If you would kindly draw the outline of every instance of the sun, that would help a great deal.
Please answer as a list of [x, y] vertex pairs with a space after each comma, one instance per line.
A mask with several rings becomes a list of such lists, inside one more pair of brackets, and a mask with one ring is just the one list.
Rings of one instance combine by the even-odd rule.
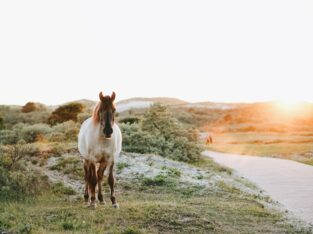
[[276, 104], [279, 110], [286, 113], [294, 113], [299, 112], [302, 107], [301, 102], [299, 101], [284, 99], [280, 100], [278, 100], [277, 99]]

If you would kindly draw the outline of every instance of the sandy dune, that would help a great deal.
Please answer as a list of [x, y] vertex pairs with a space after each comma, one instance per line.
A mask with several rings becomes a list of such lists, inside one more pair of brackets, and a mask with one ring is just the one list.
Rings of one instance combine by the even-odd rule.
[[250, 180], [263, 189], [275, 200], [279, 202], [283, 205], [297, 217], [313, 224], [313, 166], [307, 165], [293, 161], [273, 158], [258, 157], [219, 153], [211, 151], [205, 151], [203, 155], [210, 157], [219, 164], [226, 166], [235, 170], [242, 176]]

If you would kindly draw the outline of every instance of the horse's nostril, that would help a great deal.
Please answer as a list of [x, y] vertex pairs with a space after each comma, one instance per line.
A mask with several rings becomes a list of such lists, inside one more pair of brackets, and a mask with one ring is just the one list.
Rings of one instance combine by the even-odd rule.
[[104, 134], [106, 138], [111, 138], [112, 132], [113, 134], [113, 129], [111, 128], [107, 128], [109, 129], [104, 128], [103, 130], [103, 134]]

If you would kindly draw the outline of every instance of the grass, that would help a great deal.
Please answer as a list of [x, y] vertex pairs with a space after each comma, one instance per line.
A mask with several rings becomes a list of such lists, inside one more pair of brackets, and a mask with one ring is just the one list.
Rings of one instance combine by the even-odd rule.
[[61, 194], [68, 195], [74, 195], [76, 194], [75, 190], [74, 190], [70, 187], [65, 186], [63, 183], [59, 182], [56, 182], [58, 183], [53, 184], [51, 189], [54, 194], [63, 195]]
[[[109, 203], [105, 206], [98, 206], [96, 210], [86, 209], [83, 200], [83, 194], [77, 194], [62, 183], [57, 183], [52, 186], [50, 191], [46, 191], [41, 195], [19, 201], [0, 201], [0, 230], [15, 233], [126, 233], [130, 234], [141, 233], [276, 233], [310, 233], [311, 230], [296, 227], [286, 221], [282, 213], [268, 209], [261, 204], [256, 197], [245, 193], [238, 189], [224, 182], [220, 181], [215, 188], [208, 188], [193, 185], [180, 181], [180, 171], [171, 167], [164, 167], [158, 176], [150, 178], [139, 176], [135, 180], [118, 181], [116, 188], [116, 194], [120, 209], [115, 209], [110, 206], [109, 194], [105, 193], [105, 200]], [[217, 174], [232, 174], [228, 171], [206, 158], [194, 165], [200, 168], [205, 169]], [[62, 171], [74, 162], [67, 157], [59, 159], [55, 169]], [[127, 164], [120, 164], [120, 169], [130, 166]]]
[[193, 192], [193, 196], [186, 196], [179, 190], [174, 190], [163, 184], [159, 184], [151, 190], [141, 190], [137, 184], [130, 190], [124, 190], [124, 184], [119, 184], [117, 191], [117, 198], [122, 208], [114, 209], [108, 205], [92, 210], [86, 209], [80, 197], [75, 200], [69, 200], [67, 196], [48, 193], [40, 196], [36, 199], [30, 199], [23, 202], [12, 202], [2, 203], [0, 207], [0, 230], [9, 230], [13, 232], [30, 233], [62, 233], [66, 232], [75, 233], [192, 233], [306, 233], [310, 230], [300, 230], [285, 222], [281, 213], [270, 211], [250, 197], [234, 190], [215, 192], [208, 190], [204, 193]]
[[265, 156], [276, 157], [293, 160], [308, 164], [313, 166], [313, 139], [312, 135], [307, 132], [295, 132], [287, 134], [269, 133], [260, 133], [251, 132], [247, 133], [231, 133], [219, 134], [214, 137], [214, 143], [206, 147], [211, 150], [228, 153], [232, 153], [248, 155]]
[[118, 174], [122, 172], [124, 168], [128, 168], [130, 165], [127, 163], [123, 162], [119, 162], [118, 164], [117, 162], [116, 170], [117, 168], [117, 172]]

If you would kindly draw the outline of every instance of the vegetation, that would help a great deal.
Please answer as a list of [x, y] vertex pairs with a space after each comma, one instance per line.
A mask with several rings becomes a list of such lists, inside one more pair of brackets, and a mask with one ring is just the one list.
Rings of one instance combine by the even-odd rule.
[[73, 102], [75, 103], [70, 103], [59, 107], [54, 111], [53, 111], [51, 115], [48, 119], [49, 124], [53, 124], [65, 122], [71, 120], [76, 122], [77, 120], [78, 114], [82, 112], [84, 107], [81, 103], [77, 103]]
[[193, 162], [198, 161], [202, 150], [198, 142], [198, 135], [197, 131], [185, 128], [172, 116], [165, 106], [159, 105], [158, 104], [152, 106], [144, 115], [142, 120], [140, 123], [126, 124], [121, 124], [123, 135], [123, 149], [126, 151], [141, 153], [150, 153], [159, 155], [180, 161]]
[[[121, 209], [114, 209], [107, 205], [104, 209], [99, 206], [96, 210], [89, 210], [84, 207], [81, 196], [69, 200], [67, 194], [72, 194], [71, 190], [65, 189], [62, 184], [55, 184], [52, 193], [47, 193], [37, 197], [37, 199], [7, 203], [2, 203], [0, 207], [0, 230], [9, 230], [14, 232], [35, 233], [51, 232], [58, 233], [69, 231], [76, 233], [195, 233], [305, 233], [310, 234], [310, 229], [298, 228], [285, 222], [282, 214], [265, 208], [262, 204], [256, 202], [254, 198], [239, 191], [228, 188], [224, 183], [220, 185], [222, 189], [218, 191], [206, 190], [196, 187], [180, 188], [175, 180], [168, 182], [167, 178], [159, 176], [153, 180], [148, 180], [144, 177], [131, 186], [120, 181], [117, 188], [119, 202], [121, 205]], [[104, 200], [110, 201], [107, 193]]]
[[41, 104], [32, 102], [27, 102], [22, 108], [21, 110], [23, 113], [27, 113], [32, 112], [43, 108], [45, 107]]
[[0, 115], [0, 130], [4, 128], [4, 121], [2, 117]]
[[42, 189], [46, 189], [49, 185], [48, 182], [47, 177], [43, 175], [39, 170], [32, 167], [27, 166], [27, 162], [25, 159], [25, 155], [31, 155], [33, 152], [29, 145], [20, 143], [13, 146], [9, 146], [5, 147], [1, 146], [0, 149], [0, 201], [6, 201], [12, 199], [16, 200], [20, 199], [25, 196], [30, 195], [35, 195], [39, 194]]
[[288, 134], [284, 133], [274, 133], [270, 132], [266, 133], [248, 132], [239, 132], [237, 133], [232, 133], [214, 134], [214, 143], [207, 146], [208, 149], [222, 152], [231, 153], [235, 153], [239, 154], [263, 156], [270, 157], [278, 157], [297, 161], [308, 164], [313, 165], [312, 153], [313, 145], [313, 138], [311, 132], [292, 132]]
[[[107, 205], [104, 209], [99, 206], [96, 210], [85, 209], [82, 197], [82, 191], [73, 189], [66, 181], [53, 183], [42, 172], [58, 172], [62, 177], [83, 182], [83, 174], [82, 165], [77, 152], [77, 136], [81, 122], [91, 114], [90, 110], [78, 108], [69, 114], [71, 108], [65, 105], [53, 111], [46, 107], [27, 112], [23, 112], [21, 107], [0, 106], [0, 115], [3, 120], [0, 130], [0, 232], [17, 233], [190, 233], [312, 233], [311, 229], [292, 225], [282, 213], [268, 208], [261, 203], [258, 198], [222, 181], [209, 187], [191, 184], [185, 181], [183, 171], [173, 166], [164, 166], [159, 174], [152, 177], [141, 175], [124, 180], [117, 180], [116, 192], [121, 208], [117, 210]], [[240, 136], [242, 130], [250, 126], [259, 129], [258, 122], [252, 123], [248, 117], [239, 124], [238, 120], [239, 112], [227, 110], [217, 110], [170, 108], [154, 104], [148, 111], [141, 110], [123, 113], [119, 116], [121, 128], [123, 132], [123, 150], [131, 152], [158, 154], [165, 158], [187, 162], [197, 168], [210, 172], [212, 176], [233, 176], [230, 169], [215, 164], [212, 160], [200, 157], [201, 148], [198, 137], [198, 132], [192, 129], [208, 130], [214, 133], [214, 144], [209, 147], [221, 146], [227, 136], [229, 145], [249, 144], [258, 145], [251, 131]], [[296, 141], [295, 146], [311, 137], [307, 130], [301, 137], [273, 135], [273, 139], [263, 134], [262, 143], [274, 142], [279, 137], [286, 142]], [[132, 165], [127, 163], [116, 163], [116, 173], [126, 172], [132, 169]], [[109, 202], [109, 194], [105, 193], [105, 199]], [[199, 176], [196, 180], [204, 180], [203, 176]]]

